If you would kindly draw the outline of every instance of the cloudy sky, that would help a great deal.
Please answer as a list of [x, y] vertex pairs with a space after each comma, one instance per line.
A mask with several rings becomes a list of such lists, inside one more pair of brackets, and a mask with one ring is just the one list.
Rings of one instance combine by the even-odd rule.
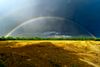
[[33, 18], [38, 17], [44, 16], [59, 17], [63, 18], [68, 19], [78, 24], [82, 25], [82, 27], [83, 27], [92, 34], [98, 37], [100, 36], [100, 12], [99, 14], [100, 10], [100, 0], [0, 0], [0, 35], [5, 35], [15, 28], [16, 27], [24, 22], [25, 22]]

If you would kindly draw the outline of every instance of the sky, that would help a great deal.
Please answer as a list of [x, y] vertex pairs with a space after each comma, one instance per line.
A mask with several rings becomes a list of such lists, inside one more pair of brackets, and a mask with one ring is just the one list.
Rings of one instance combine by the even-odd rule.
[[[34, 18], [42, 16], [46, 16], [59, 17], [67, 19], [73, 21], [73, 22], [78, 24], [83, 27], [89, 32], [97, 37], [100, 37], [100, 12], [99, 14], [100, 10], [100, 0], [0, 0], [0, 34], [1, 36], [6, 35], [12, 30], [16, 27], [24, 22], [25, 22], [33, 18]], [[28, 30], [27, 29], [29, 30], [30, 29], [26, 26], [27, 28], [24, 29]], [[21, 32], [23, 30], [22, 28]], [[67, 24], [63, 25], [64, 26]]]

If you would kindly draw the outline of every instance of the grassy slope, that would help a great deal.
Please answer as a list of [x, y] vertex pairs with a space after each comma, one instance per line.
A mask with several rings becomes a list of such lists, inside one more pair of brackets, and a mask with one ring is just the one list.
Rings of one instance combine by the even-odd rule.
[[0, 64], [1, 66], [0, 67], [5, 67], [3, 66], [8, 67], [100, 67], [100, 42], [98, 41], [67, 41], [65, 40], [61, 41], [57, 40], [59, 41], [54, 41], [46, 40], [48, 41], [44, 40], [46, 41], [40, 40], [42, 41], [0, 41], [0, 60], [1, 64]]

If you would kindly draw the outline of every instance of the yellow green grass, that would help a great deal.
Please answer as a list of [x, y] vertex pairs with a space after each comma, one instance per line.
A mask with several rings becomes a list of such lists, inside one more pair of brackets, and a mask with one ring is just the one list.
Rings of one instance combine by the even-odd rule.
[[63, 41], [57, 40], [9, 40], [7, 41], [0, 41], [0, 62], [2, 67], [100, 67], [100, 42], [98, 41], [88, 40], [84, 41], [66, 40], [61, 40]]

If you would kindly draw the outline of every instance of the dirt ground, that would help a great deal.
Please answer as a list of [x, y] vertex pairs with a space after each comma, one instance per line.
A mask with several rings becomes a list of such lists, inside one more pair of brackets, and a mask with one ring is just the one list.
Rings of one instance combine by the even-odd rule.
[[43, 41], [0, 41], [0, 67], [100, 67], [100, 42], [98, 41], [58, 41], [60, 40], [56, 41], [52, 41], [48, 40], [46, 41], [47, 40]]

